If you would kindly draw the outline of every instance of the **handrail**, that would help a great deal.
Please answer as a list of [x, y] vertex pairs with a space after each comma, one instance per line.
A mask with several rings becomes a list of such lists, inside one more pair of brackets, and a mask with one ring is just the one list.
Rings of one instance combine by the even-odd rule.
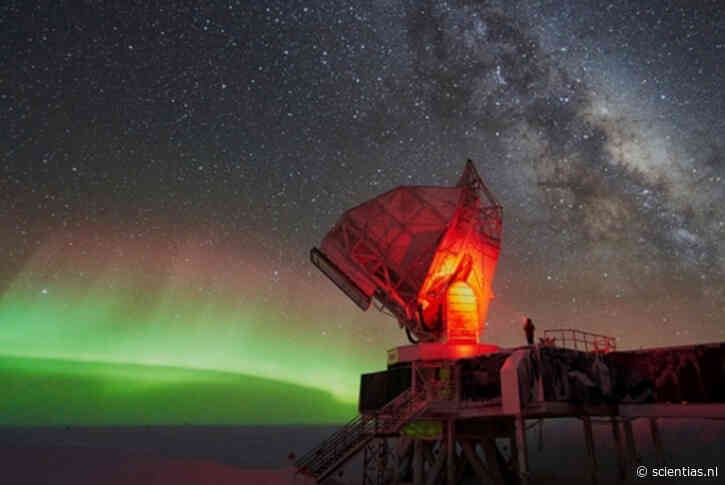
[[427, 404], [425, 400], [425, 392], [419, 392], [413, 395], [410, 389], [406, 389], [373, 415], [362, 415], [354, 418], [315, 448], [311, 450], [295, 462], [295, 466], [300, 472], [304, 472], [320, 480], [327, 476], [348, 459], [360, 450], [362, 446], [377, 435], [398, 432], [411, 418], [424, 409]]
[[[349, 429], [353, 428], [362, 420], [362, 416], [357, 416], [352, 419], [345, 425], [339, 430], [332, 435], [326, 440], [321, 444], [324, 444], [335, 440], [337, 436], [342, 432]], [[308, 461], [311, 457], [317, 457], [316, 452], [318, 452], [322, 445], [321, 445], [316, 448], [314, 448], [307, 453], [298, 459], [294, 464], [298, 466], [304, 465], [304, 462]]]
[[601, 353], [606, 353], [616, 350], [616, 338], [610, 336], [569, 328], [563, 329], [548, 329], [544, 330], [544, 338], [540, 340], [545, 344], [555, 345], [561, 347]]

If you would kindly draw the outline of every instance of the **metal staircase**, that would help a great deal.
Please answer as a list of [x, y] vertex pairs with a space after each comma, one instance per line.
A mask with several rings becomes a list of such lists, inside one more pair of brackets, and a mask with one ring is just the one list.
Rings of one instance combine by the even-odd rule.
[[413, 394], [411, 389], [407, 389], [373, 415], [360, 415], [333, 434], [329, 438], [295, 462], [296, 472], [310, 476], [320, 483], [332, 474], [360, 451], [375, 437], [396, 434], [408, 423], [422, 412], [428, 404], [426, 400], [424, 391]]

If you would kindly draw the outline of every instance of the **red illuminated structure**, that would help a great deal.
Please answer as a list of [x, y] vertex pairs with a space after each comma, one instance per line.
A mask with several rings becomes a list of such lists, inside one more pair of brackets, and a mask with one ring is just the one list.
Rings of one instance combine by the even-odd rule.
[[311, 250], [312, 261], [362, 309], [367, 310], [374, 298], [379, 304], [379, 308], [393, 315], [413, 343], [477, 344], [484, 328], [489, 302], [493, 295], [491, 287], [501, 244], [502, 209], [469, 160], [458, 183], [452, 187], [422, 186], [401, 186], [348, 210], [322, 241], [321, 248]]
[[[610, 426], [617, 454], [617, 477], [623, 481], [639, 462], [632, 421], [647, 418], [659, 463], [665, 463], [658, 419], [695, 417], [725, 419], [725, 343], [659, 349], [620, 351], [615, 338], [574, 329], [546, 329], [540, 343], [511, 348], [480, 344], [492, 291], [492, 283], [501, 245], [502, 210], [469, 160], [458, 183], [454, 187], [404, 186], [392, 190], [347, 211], [311, 254], [312, 262], [365, 311], [375, 299], [378, 308], [395, 317], [413, 344], [388, 350], [387, 369], [361, 375], [358, 409], [360, 414], [321, 443], [295, 461], [295, 483], [321, 484], [362, 453], [362, 485], [436, 484], [457, 485], [470, 478], [481, 484], [520, 485], [535, 483], [528, 467], [527, 419], [539, 424], [539, 438], [543, 440], [543, 421], [550, 418], [578, 418], [582, 424], [587, 459], [580, 463], [590, 483], [598, 483], [593, 418]], [[508, 440], [508, 451], [499, 448], [498, 441]]]

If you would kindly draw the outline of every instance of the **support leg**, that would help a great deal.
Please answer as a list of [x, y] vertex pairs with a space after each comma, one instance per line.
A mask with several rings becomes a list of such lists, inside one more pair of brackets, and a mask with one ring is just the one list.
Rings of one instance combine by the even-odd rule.
[[611, 419], [611, 423], [615, 447], [616, 448], [617, 462], [618, 479], [623, 482], [626, 478], [626, 468], [627, 466], [625, 458], [625, 454], [623, 446], [619, 424], [619, 422], [616, 417], [612, 416]]
[[631, 420], [628, 419], [623, 422], [625, 438], [627, 458], [630, 468], [633, 468], [641, 462], [637, 453]]
[[458, 484], [462, 482], [468, 470], [468, 464], [465, 455], [461, 450], [460, 456], [457, 451], [454, 454], [456, 460], [455, 475], [454, 484]]
[[592, 429], [591, 420], [589, 416], [582, 417], [587, 452], [589, 463], [589, 472], [591, 483], [595, 485], [597, 484], [597, 463]]
[[439, 482], [440, 484], [439, 477], [446, 462], [446, 455], [441, 449], [433, 462], [431, 462], [430, 467], [427, 473], [428, 474], [426, 482], [426, 485], [434, 485]]
[[386, 438], [382, 438], [379, 442], [376, 452], [376, 478], [377, 484], [383, 484], [386, 480], [386, 474], [388, 467], [388, 443]]
[[528, 485], [528, 477], [529, 473], [528, 464], [528, 454], [526, 438], [525, 420], [522, 415], [515, 416], [515, 436], [517, 456], [517, 463], [518, 469], [516, 470], [520, 478], [520, 483], [523, 485]]
[[447, 485], [455, 485], [455, 458], [456, 454], [455, 427], [455, 420], [451, 419], [447, 421], [447, 438], [446, 442], [447, 460], [446, 459], [447, 467]]
[[493, 450], [496, 455], [496, 460], [498, 464], [498, 468], [500, 471], [503, 478], [503, 483], [510, 485], [518, 483], [518, 476], [515, 469], [512, 466], [512, 459], [507, 460], [501, 452], [496, 443], [496, 438], [491, 438], [493, 445]]
[[364, 449], [363, 454], [363, 476], [362, 485], [372, 485], [374, 479], [373, 474], [370, 469], [371, 465], [372, 457], [373, 453], [371, 445], [367, 445]]
[[663, 446], [659, 429], [656, 418], [649, 418], [650, 426], [650, 430], [656, 453], [657, 460], [660, 465], [665, 465], [665, 456]]
[[500, 465], [500, 458], [497, 446], [494, 437], [487, 437], [481, 440], [481, 446], [486, 458], [486, 462], [491, 476], [494, 483], [499, 484], [505, 484], [504, 471]]
[[475, 448], [469, 440], [464, 440], [461, 444], [464, 454], [474, 471], [478, 480], [481, 485], [488, 485], [491, 481], [490, 473], [486, 466], [482, 463], [475, 450]]
[[426, 475], [433, 466], [436, 461], [436, 456], [434, 452], [436, 444], [441, 444], [438, 442], [427, 441], [423, 441], [423, 452], [424, 472]]
[[516, 442], [516, 438], [515, 431], [512, 427], [512, 431], [509, 437], [510, 455], [508, 465], [509, 470], [514, 473], [517, 477], [519, 476], [518, 453], [518, 448]]
[[414, 485], [423, 485], [423, 441], [419, 439], [414, 439], [413, 464], [413, 481]]
[[396, 461], [395, 464], [395, 468], [394, 485], [398, 485], [399, 481], [405, 481], [405, 475], [409, 473], [410, 462], [412, 451], [412, 442], [409, 437], [402, 436], [398, 438], [395, 456]]

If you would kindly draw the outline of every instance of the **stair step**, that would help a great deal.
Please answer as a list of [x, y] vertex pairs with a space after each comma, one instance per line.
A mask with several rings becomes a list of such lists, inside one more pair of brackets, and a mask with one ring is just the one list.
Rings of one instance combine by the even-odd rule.
[[427, 403], [421, 399], [423, 394], [412, 396], [409, 389], [384, 406], [382, 410], [386, 414], [379, 414], [375, 417], [367, 416], [361, 416], [353, 420], [322, 443], [298, 460], [295, 464], [299, 471], [303, 472], [319, 480], [327, 476], [358, 452], [377, 433], [391, 433], [396, 432], [425, 407]]

